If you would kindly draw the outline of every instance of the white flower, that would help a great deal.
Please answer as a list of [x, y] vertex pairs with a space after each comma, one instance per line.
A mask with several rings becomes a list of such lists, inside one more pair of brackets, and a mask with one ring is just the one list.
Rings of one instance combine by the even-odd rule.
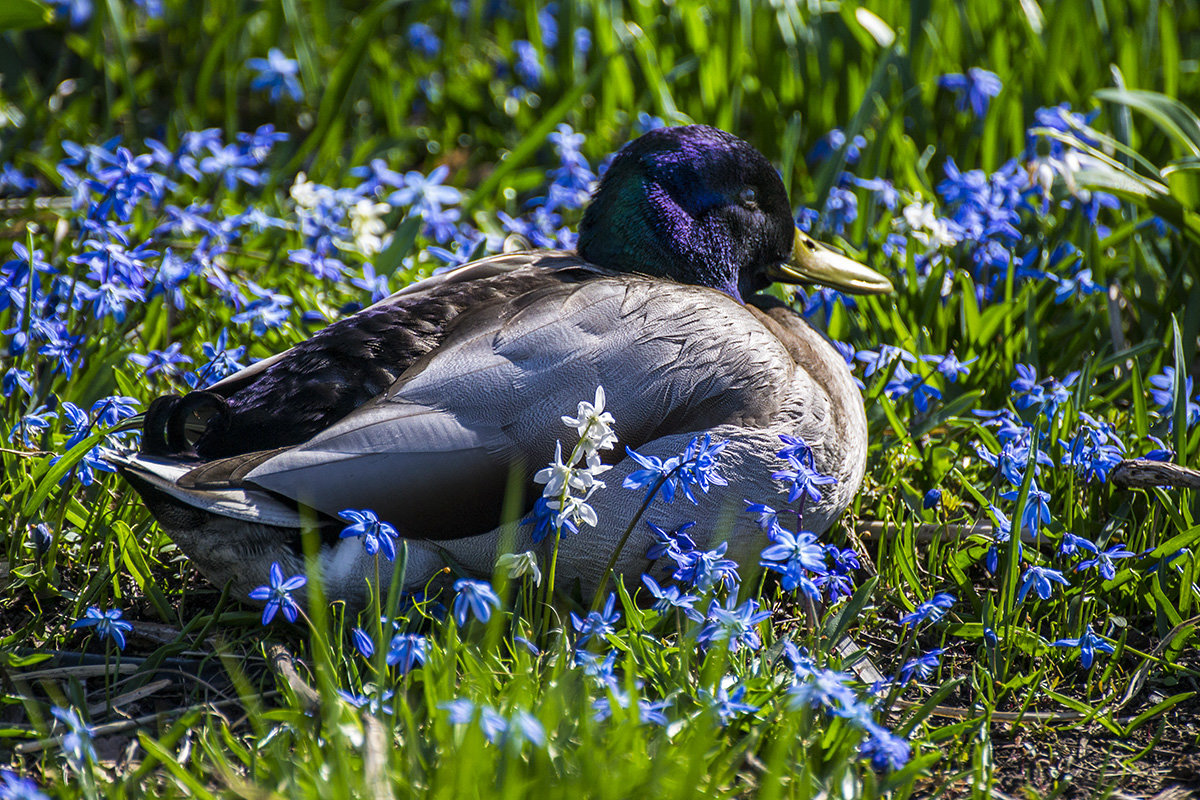
[[1089, 202], [1091, 195], [1090, 191], [1079, 186], [1075, 176], [1082, 170], [1107, 166], [1101, 161], [1089, 155], [1069, 148], [1061, 159], [1051, 156], [1035, 158], [1027, 164], [1032, 183], [1040, 188], [1044, 197], [1049, 199], [1056, 176], [1061, 177], [1069, 193], [1084, 202]]
[[594, 471], [589, 468], [578, 468], [562, 461], [562, 446], [560, 440], [556, 445], [556, 453], [554, 459], [549, 466], [537, 472], [534, 477], [534, 482], [547, 484], [542, 495], [548, 497], [556, 497], [563, 494], [565, 487], [580, 491], [586, 491], [592, 488], [597, 482], [594, 477]]
[[316, 207], [320, 199], [316, 184], [308, 180], [305, 172], [299, 172], [290, 190], [290, 195], [297, 205], [303, 208], [312, 209]]
[[910, 204], [903, 209], [904, 220], [912, 231], [915, 239], [930, 248], [936, 249], [944, 246], [948, 247], [957, 244], [957, 240], [950, 230], [946, 221], [937, 217], [932, 203], [922, 205], [919, 201]]
[[392, 208], [388, 203], [376, 203], [366, 199], [359, 199], [349, 210], [350, 225], [356, 249], [365, 256], [370, 256], [381, 252], [386, 245], [384, 237], [387, 227], [381, 216]]
[[558, 524], [559, 528], [566, 527], [568, 521], [575, 523], [582, 522], [594, 527], [598, 522], [598, 516], [595, 510], [585, 501], [591, 497], [591, 491], [585, 497], [568, 496], [559, 500], [552, 500], [547, 503], [549, 507], [558, 511]]
[[580, 435], [590, 465], [593, 461], [593, 457], [598, 450], [611, 449], [618, 440], [612, 429], [615, 420], [612, 414], [604, 411], [605, 393], [602, 386], [597, 386], [594, 403], [582, 401], [578, 404], [576, 417], [565, 416], [561, 418], [564, 423], [575, 428]]
[[541, 586], [542, 574], [538, 564], [537, 555], [532, 551], [527, 551], [519, 554], [507, 553], [502, 555], [497, 561], [497, 566], [507, 570], [509, 579], [516, 579], [528, 574], [532, 576], [533, 581], [536, 586]]

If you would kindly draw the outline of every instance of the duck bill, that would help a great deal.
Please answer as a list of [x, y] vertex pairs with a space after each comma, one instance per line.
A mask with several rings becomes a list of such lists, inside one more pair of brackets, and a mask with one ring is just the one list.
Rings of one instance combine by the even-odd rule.
[[768, 277], [777, 282], [788, 283], [814, 283], [827, 286], [850, 294], [881, 294], [893, 292], [894, 287], [886, 277], [866, 266], [850, 259], [817, 242], [802, 231], [796, 228], [792, 252], [789, 259], [768, 272]]

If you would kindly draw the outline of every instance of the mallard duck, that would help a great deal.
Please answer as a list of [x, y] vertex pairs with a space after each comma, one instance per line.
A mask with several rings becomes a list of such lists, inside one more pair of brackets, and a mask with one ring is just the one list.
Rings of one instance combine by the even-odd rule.
[[[358, 539], [339, 539], [344, 509], [370, 509], [395, 526], [409, 546], [405, 588], [420, 587], [447, 564], [476, 576], [490, 576], [497, 558], [507, 486], [523, 486], [526, 511], [541, 491], [530, 479], [555, 455], [556, 439], [574, 440], [560, 419], [603, 386], [620, 446], [608, 454], [607, 488], [590, 498], [599, 522], [561, 540], [558, 582], [588, 591], [596, 585], [645, 495], [620, 486], [637, 465], [624, 448], [664, 459], [679, 453], [701, 432], [728, 443], [719, 460], [727, 485], [688, 501], [653, 502], [643, 519], [669, 531], [696, 521], [689, 533], [703, 547], [728, 541], [728, 557], [754, 563], [767, 541], [744, 502], [780, 502], [780, 435], [800, 437], [810, 445], [817, 470], [837, 479], [804, 513], [804, 528], [822, 533], [853, 499], [863, 476], [868, 441], [863, 403], [846, 364], [827, 339], [778, 299], [759, 293], [773, 282], [815, 282], [853, 293], [888, 293], [889, 280], [815, 242], [795, 226], [783, 183], [769, 161], [749, 144], [712, 126], [692, 125], [651, 131], [626, 145], [611, 163], [582, 218], [576, 251], [531, 251], [492, 256], [415, 284], [202, 391], [157, 398], [146, 411], [140, 450], [115, 459], [165, 531], [214, 584], [231, 583], [240, 597], [264, 582], [273, 561], [289, 575], [303, 570], [301, 527], [321, 530], [320, 565], [326, 594], [355, 602], [377, 567]], [[651, 566], [645, 555], [654, 533], [640, 522], [616, 559], [616, 571], [635, 578]], [[506, 546], [518, 553], [533, 548], [527, 522]]]

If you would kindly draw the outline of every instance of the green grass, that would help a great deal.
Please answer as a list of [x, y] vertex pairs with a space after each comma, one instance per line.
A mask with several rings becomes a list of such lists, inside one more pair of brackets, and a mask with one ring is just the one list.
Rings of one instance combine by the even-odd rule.
[[[622, 690], [670, 704], [668, 727], [649, 725], [619, 706], [603, 723], [592, 712], [610, 693], [574, 666], [567, 598], [548, 610], [516, 583], [489, 624], [435, 624], [422, 604], [396, 613], [406, 629], [429, 635], [428, 662], [406, 675], [352, 651], [353, 612], [315, 601], [304, 624], [260, 627], [258, 614], [203, 583], [116, 475], [60, 484], [93, 439], [54, 464], [68, 437], [59, 422], [27, 444], [18, 437], [3, 446], [0, 485], [0, 759], [56, 797], [197, 796], [788, 796], [987, 796], [992, 789], [1078, 796], [1155, 791], [1172, 768], [1182, 780], [1196, 746], [1197, 509], [1193, 490], [1089, 483], [1058, 463], [1084, 412], [1111, 424], [1137, 456], [1158, 435], [1182, 465], [1196, 466], [1200, 432], [1158, 414], [1145, 380], [1168, 366], [1193, 375], [1200, 321], [1195, 120], [1162, 97], [1200, 109], [1200, 11], [1194, 5], [1151, 2], [972, 3], [758, 4], [559, 2], [559, 44], [547, 49], [531, 2], [491, 20], [478, 2], [461, 22], [444, 3], [213, 0], [198, 10], [170, 0], [160, 21], [122, 0], [96, 0], [92, 22], [76, 32], [59, 23], [0, 34], [0, 158], [39, 178], [38, 200], [4, 201], [0, 264], [15, 244], [28, 244], [68, 276], [85, 272], [67, 259], [79, 251], [56, 169], [63, 139], [90, 145], [118, 136], [137, 153], [147, 136], [176, 148], [183, 133], [216, 126], [227, 140], [269, 122], [293, 136], [271, 152], [266, 186], [229, 191], [210, 177], [184, 184], [170, 202], [211, 201], [217, 218], [252, 207], [291, 220], [297, 212], [287, 193], [299, 171], [328, 186], [353, 186], [350, 168], [380, 157], [400, 171], [448, 165], [469, 222], [498, 233], [497, 210], [517, 216], [557, 162], [546, 136], [563, 122], [588, 135], [584, 150], [593, 165], [629, 138], [638, 113], [718, 125], [752, 142], [778, 165], [796, 206], [820, 207], [843, 167], [838, 157], [811, 164], [805, 156], [832, 127], [867, 137], [854, 175], [890, 177], [906, 202], [934, 200], [946, 160], [990, 172], [1025, 154], [1035, 108], [1063, 103], [1088, 113], [1110, 164], [1081, 178], [1119, 193], [1122, 207], [1102, 212], [1105, 237], [1077, 210], [1057, 207], [1022, 226], [1025, 246], [1074, 245], [1098, 283], [1114, 291], [1056, 303], [1049, 281], [1007, 282], [981, 304], [962, 246], [920, 279], [913, 258], [887, 258], [881, 246], [900, 218], [858, 189], [859, 214], [842, 241], [903, 290], [831, 312], [828, 333], [863, 350], [883, 344], [977, 360], [956, 384], [931, 376], [944, 393], [925, 413], [883, 392], [888, 373], [865, 380], [872, 446], [862, 494], [827, 539], [858, 549], [865, 565], [854, 600], [826, 609], [811, 629], [800, 604], [770, 581], [747, 580], [744, 591], [772, 610], [758, 654], [703, 651], [674, 619], [659, 619], [622, 593], [623, 624], [595, 652], [614, 651]], [[161, 375], [144, 379], [127, 357], [178, 342], [195, 360], [224, 327], [249, 358], [265, 358], [312, 333], [298, 313], [314, 310], [329, 320], [368, 294], [346, 283], [321, 282], [287, 259], [298, 233], [270, 231], [242, 236], [221, 261], [236, 284], [251, 281], [295, 298], [288, 324], [259, 335], [236, 323], [212, 286], [193, 278], [178, 309], [156, 296], [117, 322], [74, 308], [65, 315], [86, 359], [69, 379], [32, 350], [0, 360], [32, 371], [35, 391], [2, 400], [4, 433], [51, 395], [85, 408], [110, 393], [148, 399], [183, 387]], [[1015, 540], [1000, 544], [995, 577], [981, 567], [991, 539], [966, 532], [996, 503], [1015, 519], [1029, 494], [1002, 504], [1003, 484], [973, 447], [1001, 448], [973, 410], [1012, 407], [1017, 364], [1033, 364], [1041, 377], [1081, 373], [1045, 447], [1056, 465], [1042, 468], [1052, 516], [1042, 541], [1025, 543], [1024, 561], [1055, 566], [1054, 548], [1066, 532], [1135, 551], [1110, 580], [1079, 572], [1048, 600], [1016, 599], [1021, 577]], [[946, 648], [940, 669], [920, 686], [893, 693], [879, 719], [910, 739], [914, 758], [902, 771], [879, 775], [857, 756], [861, 733], [843, 721], [787, 705], [783, 642], [804, 646], [819, 663], [852, 669], [845, 636], [886, 676], [919, 650]], [[452, 725], [443, 704], [458, 697], [538, 718], [549, 743], [488, 742], [477, 725]], [[64, 757], [48, 708], [71, 704], [114, 732], [98, 739], [100, 761], [77, 770]], [[372, 260], [396, 288], [436, 267], [427, 239], [393, 213], [394, 246]], [[305, 100], [271, 104], [243, 64], [276, 46], [299, 61]], [[1005, 85], [983, 121], [957, 109], [936, 78], [974, 67], [995, 71]], [[138, 625], [124, 654], [69, 625], [90, 606], [122, 608]], [[513, 99], [512, 42], [523, 38], [555, 62], [535, 92]], [[760, 710], [722, 726], [704, 700], [730, 675]], [[940, 590], [959, 598], [945, 622], [902, 633], [894, 620]], [[1050, 646], [1091, 624], [1116, 648], [1083, 670], [1075, 650]], [[441, 53], [427, 60], [405, 44], [409, 24], [427, 21], [442, 39]], [[394, 691], [388, 712], [355, 709], [334, 691]], [[140, 206], [132, 218], [135, 240], [162, 222], [163, 208]], [[296, 680], [266, 656], [275, 642], [296, 656]], [[44, 522], [55, 539], [43, 554], [31, 546], [30, 527]], [[592, 32], [586, 60], [571, 47], [576, 26]], [[1085, 735], [1097, 756], [1080, 765], [1071, 761]], [[16, 301], [0, 312], [0, 331], [14, 325]], [[921, 498], [938, 486], [942, 504], [925, 510]], [[517, 635], [538, 643], [538, 657], [512, 641]], [[188, 253], [196, 237], [161, 242]], [[1182, 549], [1173, 569], [1154, 565]]]

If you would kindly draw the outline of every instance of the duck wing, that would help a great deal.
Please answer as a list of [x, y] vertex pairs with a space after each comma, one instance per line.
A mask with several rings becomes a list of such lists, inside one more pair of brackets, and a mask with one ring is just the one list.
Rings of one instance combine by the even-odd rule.
[[[447, 288], [505, 275], [533, 266], [547, 268], [581, 264], [577, 255], [563, 251], [546, 250], [506, 253], [484, 258], [410, 284], [355, 314], [368, 316], [373, 312], [396, 305], [411, 303], [432, 295]], [[257, 362], [234, 373], [209, 386], [206, 390], [227, 397], [247, 387], [263, 375], [267, 370], [280, 362], [293, 357], [297, 348], [293, 347]]]
[[741, 305], [716, 290], [630, 276], [601, 277], [583, 281], [548, 281], [516, 297], [500, 298], [464, 312], [452, 321], [441, 344], [409, 366], [387, 390], [299, 445], [269, 452], [248, 454], [207, 464], [180, 479], [180, 486], [239, 485], [258, 487], [331, 515], [348, 508], [370, 508], [412, 538], [455, 539], [489, 530], [497, 524], [509, 481], [525, 488], [525, 508], [539, 490], [531, 483], [532, 474], [553, 457], [557, 438], [569, 453], [577, 434], [560, 420], [604, 385], [620, 446], [636, 447], [664, 435], [705, 430], [722, 423], [758, 428], [780, 411], [779, 387], [790, 386], [794, 364], [777, 338]]

